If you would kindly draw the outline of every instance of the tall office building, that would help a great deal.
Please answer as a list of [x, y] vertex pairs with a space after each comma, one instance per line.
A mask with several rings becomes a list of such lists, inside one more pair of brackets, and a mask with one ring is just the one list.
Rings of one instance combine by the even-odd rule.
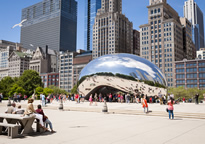
[[23, 9], [22, 12], [22, 20], [26, 19], [21, 29], [21, 42], [25, 48], [33, 49], [34, 50], [37, 46], [42, 47], [46, 47], [44, 46], [48, 45], [50, 49], [58, 51], [65, 51], [67, 50], [72, 51], [76, 51], [76, 46], [77, 24], [77, 2], [74, 0], [43, 0], [43, 1]]
[[192, 26], [189, 20], [186, 19], [188, 18], [182, 17], [184, 18], [180, 18], [181, 23], [183, 30], [183, 42], [184, 58], [190, 60], [197, 58], [196, 57], [196, 49], [194, 44], [192, 40]]
[[101, 8], [101, 0], [85, 0], [85, 22], [84, 39], [84, 49], [87, 50], [92, 50], [92, 40], [93, 26], [94, 24], [97, 11], [97, 10]]
[[174, 61], [179, 61], [183, 59], [184, 58], [183, 47], [183, 33], [181, 23], [177, 12], [168, 4], [166, 0], [150, 0], [150, 4], [151, 5], [147, 6], [148, 10], [148, 24], [141, 25], [140, 28], [140, 55], [145, 58], [157, 65], [160, 68], [167, 78], [168, 86], [172, 87], [173, 86], [174, 78], [173, 74], [174, 68]]
[[194, 0], [189, 0], [185, 2], [184, 7], [184, 17], [185, 17], [191, 22], [192, 26], [192, 37], [194, 38], [192, 38], [195, 44], [196, 50], [200, 50], [199, 49], [204, 47], [204, 24], [203, 13], [198, 6]]
[[136, 30], [133, 30], [133, 49], [132, 54], [139, 55], [140, 55], [140, 32]]
[[117, 53], [131, 53], [131, 52], [133, 48], [133, 26], [132, 22], [130, 22], [126, 16], [122, 14], [122, 0], [102, 0], [101, 9], [98, 10], [97, 15], [95, 19], [95, 23], [93, 27], [93, 49], [92, 53], [93, 59], [94, 59], [103, 55]]

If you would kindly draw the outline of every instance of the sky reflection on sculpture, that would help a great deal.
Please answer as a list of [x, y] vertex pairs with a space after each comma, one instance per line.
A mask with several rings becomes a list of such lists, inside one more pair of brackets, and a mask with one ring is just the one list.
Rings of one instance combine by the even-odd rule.
[[98, 58], [92, 61], [88, 64], [87, 64], [85, 68], [81, 71], [79, 79], [84, 76], [98, 73], [103, 72], [108, 73], [112, 72], [111, 73], [115, 74], [117, 73], [134, 77], [135, 79], [142, 80], [146, 81], [144, 80], [150, 81], [157, 82], [165, 86], [166, 86], [166, 81], [165, 77], [157, 66], [145, 59], [135, 55], [122, 53], [120, 54], [116, 54], [106, 55]]

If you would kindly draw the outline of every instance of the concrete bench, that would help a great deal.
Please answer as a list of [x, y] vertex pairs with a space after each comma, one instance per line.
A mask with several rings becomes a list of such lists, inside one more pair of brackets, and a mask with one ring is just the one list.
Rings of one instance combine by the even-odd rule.
[[44, 132], [44, 131], [40, 124], [38, 119], [37, 118], [35, 122], [36, 124], [36, 132], [40, 132], [40, 133]]
[[7, 127], [8, 129], [8, 137], [10, 138], [14, 138], [18, 137], [18, 129], [22, 126], [14, 124], [0, 123], [0, 134], [2, 134], [2, 129], [3, 127]]

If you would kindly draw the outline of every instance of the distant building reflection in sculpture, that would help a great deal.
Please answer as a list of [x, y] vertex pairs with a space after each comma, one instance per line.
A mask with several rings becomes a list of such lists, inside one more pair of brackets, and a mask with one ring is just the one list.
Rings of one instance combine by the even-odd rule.
[[105, 94], [122, 92], [125, 93], [143, 93], [149, 96], [159, 95], [157, 93], [166, 94], [166, 90], [167, 84], [165, 77], [157, 66], [145, 59], [135, 55], [129, 54], [113, 54], [111, 55], [105, 55], [94, 60], [87, 64], [81, 72], [79, 78], [78, 85], [79, 93], [88, 98], [90, 94], [99, 93]]

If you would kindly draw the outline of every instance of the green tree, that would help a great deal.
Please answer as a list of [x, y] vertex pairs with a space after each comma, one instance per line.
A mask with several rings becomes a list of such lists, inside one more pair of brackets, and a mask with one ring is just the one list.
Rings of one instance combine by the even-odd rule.
[[43, 84], [41, 78], [37, 72], [32, 70], [25, 70], [23, 74], [19, 79], [17, 83], [20, 86], [24, 89], [25, 89], [26, 93], [27, 96], [31, 96], [34, 92], [34, 88], [35, 89], [38, 87], [43, 87]]
[[185, 88], [181, 86], [182, 87], [173, 88], [169, 88], [168, 93], [170, 93], [174, 94], [175, 99], [182, 98], [183, 97], [187, 97], [187, 92]]
[[3, 93], [4, 97], [4, 98], [8, 98], [9, 94], [9, 92], [14, 83], [14, 79], [8, 76], [9, 77], [4, 77], [0, 82], [0, 93]]
[[16, 84], [14, 84], [11, 88], [9, 92], [9, 96], [13, 97], [14, 93], [18, 93], [16, 94], [21, 93], [23, 96], [25, 94], [25, 90], [23, 88]]
[[59, 94], [61, 93], [61, 89], [60, 88], [53, 85], [49, 86], [49, 88], [53, 90], [53, 93], [54, 95]]
[[36, 89], [36, 93], [38, 97], [39, 97], [42, 92], [43, 94], [43, 90], [45, 90], [41, 87], [37, 87]]
[[75, 94], [78, 93], [77, 89], [77, 85], [75, 85], [71, 90], [71, 94]]
[[49, 88], [44, 88], [43, 93], [45, 96], [49, 96], [47, 95], [53, 93], [53, 90]]

